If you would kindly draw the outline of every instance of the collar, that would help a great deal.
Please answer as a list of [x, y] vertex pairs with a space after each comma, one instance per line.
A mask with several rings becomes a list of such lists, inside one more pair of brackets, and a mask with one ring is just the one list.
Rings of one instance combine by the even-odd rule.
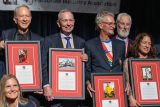
[[128, 41], [128, 37], [124, 38], [122, 38], [117, 35], [116, 34], [116, 39], [126, 42]]
[[14, 39], [17, 40], [30, 40], [31, 38], [31, 32], [29, 30], [27, 33], [23, 34], [19, 33], [21, 32], [16, 31], [14, 35]]
[[19, 33], [17, 29], [16, 34], [16, 35], [20, 35], [29, 36], [30, 35], [30, 31], [28, 29], [28, 32], [24, 34], [21, 34], [20, 31]]
[[73, 38], [72, 34], [71, 34], [67, 36], [62, 33], [60, 33], [62, 39], [63, 38], [64, 39], [66, 37], [70, 37], [72, 40]]
[[111, 41], [111, 39], [110, 39], [106, 41], [102, 40], [100, 41], [106, 43], [110, 43]]
[[100, 34], [99, 37], [101, 41], [102, 42], [106, 43], [110, 43], [111, 41], [111, 39], [107, 40], [101, 40]]

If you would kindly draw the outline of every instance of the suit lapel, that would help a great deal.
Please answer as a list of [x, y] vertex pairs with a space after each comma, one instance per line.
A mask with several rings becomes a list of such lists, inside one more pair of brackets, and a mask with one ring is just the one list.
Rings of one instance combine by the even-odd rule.
[[35, 37], [31, 31], [28, 32], [30, 33], [29, 36], [31, 37], [28, 37], [32, 40], [37, 40], [36, 35]]
[[29, 31], [29, 36], [30, 40], [39, 40], [39, 38], [31, 31]]
[[112, 66], [115, 62], [115, 61], [116, 55], [115, 57], [116, 51], [116, 45], [114, 39], [110, 39], [112, 40], [112, 47], [113, 59]]
[[110, 66], [108, 63], [108, 58], [107, 58], [102, 46], [102, 44], [100, 38], [98, 38], [100, 37], [96, 38], [95, 42], [96, 44], [97, 52], [99, 52], [102, 57], [102, 61], [103, 59], [105, 63], [109, 66]]
[[58, 33], [56, 41], [57, 46], [55, 47], [58, 48], [64, 48], [61, 37], [60, 33]]
[[73, 39], [73, 44], [75, 49], [76, 49], [80, 48], [79, 43], [75, 35], [72, 35]]
[[16, 29], [13, 29], [13, 31], [9, 32], [7, 39], [10, 40], [14, 40], [15, 38], [16, 33]]

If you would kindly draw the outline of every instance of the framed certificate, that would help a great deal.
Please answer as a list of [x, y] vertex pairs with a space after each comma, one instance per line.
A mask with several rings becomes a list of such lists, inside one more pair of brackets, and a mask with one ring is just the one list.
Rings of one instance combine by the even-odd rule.
[[126, 95], [124, 89], [125, 91], [125, 86], [124, 82], [123, 73], [109, 73], [111, 72], [107, 73], [108, 72], [104, 73], [93, 73], [91, 74], [91, 78], [92, 86], [95, 91], [95, 93], [93, 93], [93, 107], [128, 107], [127, 104]]
[[160, 106], [160, 71], [159, 73], [160, 67], [160, 59], [136, 59], [130, 58], [129, 61], [130, 71], [131, 79], [133, 94], [137, 101], [140, 105], [141, 106]]
[[54, 48], [50, 48], [49, 53], [49, 61], [50, 77], [50, 81], [53, 92], [53, 95], [55, 99], [85, 99], [85, 87], [84, 83], [85, 79], [84, 72], [84, 64], [81, 59], [81, 55], [85, 52], [84, 51], [83, 49], [72, 49]]
[[41, 63], [40, 46], [40, 42], [38, 41], [7, 41], [5, 42], [6, 60], [6, 67], [7, 73], [12, 74], [16, 76], [20, 84], [22, 90], [25, 91], [36, 91], [41, 90]]

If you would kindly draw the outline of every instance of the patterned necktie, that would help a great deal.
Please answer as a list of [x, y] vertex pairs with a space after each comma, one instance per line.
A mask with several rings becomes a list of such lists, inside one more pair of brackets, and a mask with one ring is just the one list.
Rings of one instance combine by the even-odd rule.
[[102, 43], [102, 46], [106, 55], [106, 56], [108, 60], [109, 65], [112, 66], [113, 58], [112, 54], [110, 52], [105, 45], [103, 41]]
[[66, 41], [67, 41], [66, 46], [66, 48], [71, 48], [71, 44], [70, 41], [71, 37], [65, 37]]
[[28, 40], [27, 36], [26, 36], [22, 34], [17, 34], [16, 40]]

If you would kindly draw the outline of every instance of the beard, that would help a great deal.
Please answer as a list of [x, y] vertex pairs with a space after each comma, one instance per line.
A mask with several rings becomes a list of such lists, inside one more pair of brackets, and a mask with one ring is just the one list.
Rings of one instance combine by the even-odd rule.
[[124, 32], [120, 31], [122, 30], [117, 29], [118, 35], [123, 38], [127, 38], [129, 34], [130, 31]]

